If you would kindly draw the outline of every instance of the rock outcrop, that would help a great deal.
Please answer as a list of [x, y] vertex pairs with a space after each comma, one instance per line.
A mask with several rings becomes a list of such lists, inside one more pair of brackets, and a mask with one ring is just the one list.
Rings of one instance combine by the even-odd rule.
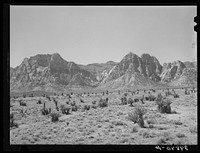
[[127, 73], [132, 73], [132, 74], [136, 72], [141, 74], [142, 76], [147, 77], [154, 81], [160, 81], [160, 77], [159, 76], [162, 70], [162, 67], [159, 62], [155, 57], [151, 56], [148, 54], [143, 54], [142, 53], [141, 58], [135, 54], [131, 52], [125, 56], [111, 71], [107, 77], [103, 80], [103, 83], [110, 82], [108, 81], [114, 80], [126, 74]]
[[182, 73], [184, 68], [186, 68], [183, 62], [179, 61], [176, 61], [172, 63], [164, 63], [163, 66], [163, 70], [160, 76], [161, 77], [161, 81], [166, 83], [170, 82], [175, 79], [178, 79]]
[[43, 87], [43, 91], [45, 87], [56, 86], [71, 86], [74, 82], [76, 86], [82, 86], [95, 87], [98, 83], [95, 77], [89, 71], [81, 69], [78, 65], [73, 62], [68, 62], [63, 59], [58, 53], [50, 55], [49, 54], [45, 55], [37, 55], [29, 58], [25, 58], [23, 62], [17, 67], [13, 69], [10, 75], [10, 86], [11, 90], [24, 90], [24, 91], [37, 89]]

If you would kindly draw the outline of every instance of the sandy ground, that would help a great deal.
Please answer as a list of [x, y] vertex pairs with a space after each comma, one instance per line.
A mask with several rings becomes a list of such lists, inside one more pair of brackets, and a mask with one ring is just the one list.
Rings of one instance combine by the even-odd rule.
[[[108, 107], [100, 108], [91, 108], [87, 111], [83, 111], [79, 108], [77, 112], [72, 112], [68, 115], [65, 115], [59, 112], [61, 115], [58, 122], [52, 122], [50, 115], [41, 115], [41, 109], [43, 108], [43, 104], [37, 104], [38, 100], [46, 103], [46, 107], [51, 107], [55, 112], [55, 104], [44, 97], [36, 97], [16, 98], [18, 99], [11, 98], [10, 103], [10, 111], [14, 113], [14, 120], [20, 126], [17, 128], [10, 128], [10, 144], [131, 144], [135, 145], [146, 144], [150, 144], [154, 145], [157, 144], [196, 145], [197, 143], [197, 93], [192, 93], [189, 95], [184, 95], [184, 89], [174, 89], [180, 96], [178, 99], [171, 96], [168, 97], [172, 101], [171, 108], [177, 112], [172, 114], [161, 114], [157, 109], [156, 101], [143, 101], [146, 103], [142, 105], [140, 101], [133, 105], [141, 105], [148, 110], [144, 116], [145, 128], [142, 128], [128, 119], [128, 113], [134, 111], [135, 107], [127, 105], [120, 105], [123, 92], [119, 95], [118, 92], [114, 92], [107, 95], [102, 96], [102, 93], [86, 95], [82, 98], [86, 103], [81, 103], [79, 98], [75, 95], [72, 96], [71, 101], [75, 101], [78, 106], [82, 108], [84, 104], [93, 105], [92, 101], [96, 100], [98, 104], [100, 97], [104, 98], [108, 97]], [[65, 96], [54, 96], [57, 100], [59, 106], [69, 100], [69, 98]], [[136, 98], [142, 95], [149, 95], [140, 90], [140, 93], [132, 96], [129, 92], [128, 97]], [[164, 94], [162, 90], [156, 90], [156, 92], [151, 92], [151, 94], [156, 96], [160, 93]], [[28, 106], [20, 106], [19, 101], [20, 99], [25, 102]], [[19, 113], [22, 109], [24, 113]]]

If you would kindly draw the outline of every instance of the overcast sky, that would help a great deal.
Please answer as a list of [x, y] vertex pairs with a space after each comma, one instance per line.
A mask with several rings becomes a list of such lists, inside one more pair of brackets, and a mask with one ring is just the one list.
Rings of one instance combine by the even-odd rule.
[[78, 64], [103, 63], [111, 60], [117, 62], [119, 62], [127, 53], [132, 52], [139, 56], [143, 53], [148, 53], [153, 56], [156, 56], [161, 64], [165, 62], [172, 62], [176, 60], [187, 61], [194, 61], [197, 57], [195, 47], [191, 44], [196, 43], [196, 34], [193, 30], [194, 24], [195, 26], [194, 19], [197, 13], [197, 6], [181, 6], [177, 7], [173, 6], [155, 7], [150, 6], [142, 7], [137, 6], [121, 7], [90, 6], [90, 7], [81, 6], [77, 7], [67, 6], [11, 6], [10, 11], [10, 66], [13, 67], [20, 65], [24, 58], [36, 55], [37, 54], [46, 54], [59, 53], [66, 61], [73, 61]]

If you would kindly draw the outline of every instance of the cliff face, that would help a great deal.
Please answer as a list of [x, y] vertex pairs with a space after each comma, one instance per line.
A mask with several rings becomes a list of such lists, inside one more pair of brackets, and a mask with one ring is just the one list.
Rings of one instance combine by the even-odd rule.
[[154, 81], [160, 81], [160, 77], [159, 76], [162, 70], [162, 67], [159, 62], [155, 57], [151, 56], [148, 54], [143, 54], [142, 53], [141, 58], [135, 54], [134, 54], [131, 52], [125, 56], [111, 71], [107, 77], [103, 80], [103, 83], [110, 82], [108, 81], [114, 80], [128, 73], [130, 73], [134, 74], [135, 72], [140, 73], [143, 77], [147, 77]]
[[180, 61], [176, 61], [172, 63], [164, 63], [163, 68], [163, 70], [160, 76], [161, 77], [161, 81], [168, 83], [169, 82], [175, 79], [179, 78], [183, 71], [183, 69], [185, 69], [186, 68], [183, 62]]
[[17, 67], [16, 68], [11, 70], [10, 73], [10, 86], [11, 90], [34, 90], [35, 87], [42, 86], [60, 86], [58, 85], [65, 86], [71, 86], [73, 81], [77, 83], [74, 85], [81, 87], [82, 85], [90, 87], [96, 86], [98, 82], [95, 78], [89, 71], [81, 69], [78, 65], [73, 62], [68, 62], [61, 58], [62, 57], [58, 54], [54, 54], [50, 55], [49, 54], [45, 55], [37, 55], [29, 58], [25, 58], [23, 62]]
[[104, 63], [96, 63], [85, 65], [79, 65], [73, 62], [66, 61], [57, 53], [53, 54], [37, 55], [29, 58], [25, 58], [21, 64], [15, 68], [10, 68], [10, 91], [29, 91], [34, 90], [55, 91], [64, 91], [73, 88], [73, 89], [102, 87], [109, 88], [123, 88], [125, 87], [130, 88], [134, 87], [139, 88], [151, 87], [163, 85], [178, 86], [184, 85], [185, 86], [190, 86], [197, 85], [197, 65], [195, 65], [195, 62], [185, 62], [186, 66], [182, 61], [176, 61], [172, 63], [165, 63], [161, 66], [157, 58], [148, 54], [142, 54], [141, 57], [131, 52], [130, 52], [118, 63], [111, 61]]

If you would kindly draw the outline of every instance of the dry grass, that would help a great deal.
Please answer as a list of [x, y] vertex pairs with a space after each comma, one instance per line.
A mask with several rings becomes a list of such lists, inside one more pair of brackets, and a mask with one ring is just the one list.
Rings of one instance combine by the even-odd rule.
[[[190, 95], [185, 95], [184, 89], [175, 89], [175, 91], [179, 96], [179, 98], [174, 98], [172, 94], [168, 96], [171, 102], [171, 106], [174, 111], [179, 113], [170, 113], [172, 114], [160, 113], [157, 109], [156, 101], [144, 100], [145, 104], [141, 104], [141, 102], [137, 102], [131, 107], [128, 105], [120, 105], [121, 101], [121, 96], [127, 93], [126, 97], [128, 98], [134, 99], [143, 95], [148, 97], [148, 90], [145, 94], [143, 91], [132, 95], [131, 92], [120, 90], [120, 95], [117, 91], [112, 93], [106, 94], [106, 90], [104, 91], [104, 95], [102, 95], [102, 91], [92, 94], [91, 91], [88, 97], [88, 92], [81, 97], [84, 101], [84, 103], [80, 102], [80, 97], [79, 98], [73, 90], [73, 95], [70, 94], [71, 98], [68, 96], [49, 95], [51, 99], [55, 98], [60, 109], [64, 105], [72, 107], [78, 106], [76, 110], [67, 115], [62, 113], [62, 108], [57, 112], [53, 100], [42, 96], [37, 96], [34, 92], [34, 97], [30, 97], [27, 93], [25, 98], [20, 97], [11, 99], [12, 108], [11, 106], [9, 111], [14, 112], [14, 123], [18, 123], [18, 128], [10, 128], [10, 143], [13, 144], [131, 144], [135, 145], [146, 144], [154, 144], [152, 145], [161, 144], [197, 144], [197, 93], [190, 93]], [[46, 104], [45, 109], [49, 109], [60, 114], [61, 116], [52, 123], [52, 116], [48, 115], [41, 115], [41, 109], [43, 109], [43, 105], [36, 104], [40, 101]], [[142, 128], [133, 122], [137, 122], [139, 114], [143, 114], [144, 124], [145, 128]], [[109, 100], [106, 107], [100, 107], [98, 106], [100, 99], [105, 99], [108, 98]], [[165, 94], [160, 90], [156, 90], [155, 92], [151, 92], [152, 96], [157, 97], [159, 93]], [[20, 100], [27, 104], [25, 106], [20, 106]], [[144, 109], [136, 109], [140, 104]], [[19, 112], [23, 109], [23, 115]], [[67, 100], [69, 103], [65, 104]], [[75, 106], [73, 102], [73, 101], [75, 101]]]

